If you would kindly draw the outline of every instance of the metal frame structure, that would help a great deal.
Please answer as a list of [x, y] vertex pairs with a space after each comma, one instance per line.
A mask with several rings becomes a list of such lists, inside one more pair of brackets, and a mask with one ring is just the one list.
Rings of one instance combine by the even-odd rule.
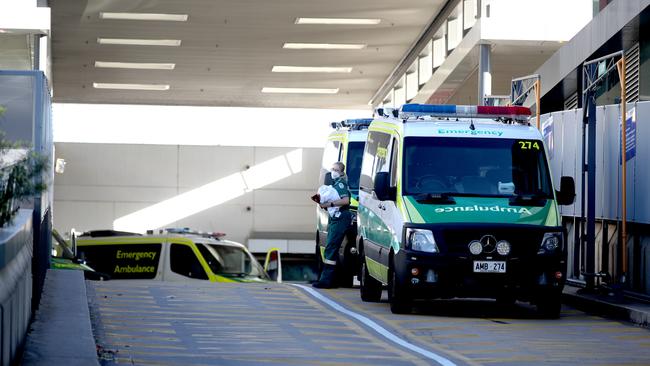
[[529, 94], [534, 90], [536, 98], [536, 125], [539, 130], [540, 128], [540, 122], [541, 110], [540, 106], [541, 90], [541, 79], [539, 74], [533, 74], [517, 78], [511, 80], [511, 92], [510, 97], [511, 101], [511, 105], [523, 105]]
[[[619, 279], [620, 283], [624, 283], [627, 270], [626, 247], [627, 236], [626, 227], [626, 135], [625, 64], [625, 58], [623, 50], [592, 60], [583, 63], [582, 74], [583, 118], [582, 143], [582, 168], [581, 201], [580, 242], [586, 253], [586, 262], [583, 276], [585, 276], [587, 289], [593, 289], [595, 285], [595, 279], [598, 275], [595, 270], [595, 221], [596, 159], [596, 92], [607, 75], [616, 68], [621, 82], [622, 126], [622, 173], [623, 177], [622, 198], [622, 267]], [[587, 181], [587, 196], [585, 201], [585, 185]], [[587, 209], [585, 226], [585, 203]]]

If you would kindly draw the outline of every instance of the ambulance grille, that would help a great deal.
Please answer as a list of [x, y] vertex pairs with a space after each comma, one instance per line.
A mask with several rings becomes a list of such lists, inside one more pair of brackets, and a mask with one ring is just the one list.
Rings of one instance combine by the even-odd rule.
[[507, 240], [512, 246], [510, 257], [529, 256], [536, 255], [543, 237], [544, 231], [536, 228], [527, 227], [525, 228], [519, 228], [515, 226], [507, 226], [489, 227], [468, 228], [448, 228], [442, 229], [440, 234], [436, 238], [440, 237], [448, 254], [461, 256], [470, 255], [468, 247], [469, 243], [474, 240], [480, 241], [485, 235], [492, 235], [497, 241], [502, 240]]

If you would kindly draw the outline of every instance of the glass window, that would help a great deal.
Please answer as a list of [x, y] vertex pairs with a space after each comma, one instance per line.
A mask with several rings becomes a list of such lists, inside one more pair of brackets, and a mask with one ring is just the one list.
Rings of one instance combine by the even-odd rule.
[[390, 155], [388, 148], [390, 140], [390, 135], [380, 132], [372, 131], [368, 133], [368, 138], [364, 152], [363, 161], [361, 171], [360, 186], [371, 190], [374, 185], [374, 177], [377, 172], [388, 171], [388, 158]]
[[365, 143], [366, 142], [350, 142], [348, 145], [347, 159], [346, 164], [346, 173], [348, 177], [348, 181], [349, 187], [351, 191], [358, 191], [359, 185], [359, 179], [361, 170], [361, 166]]
[[326, 173], [330, 170], [333, 163], [340, 161], [340, 141], [328, 141], [328, 142], [324, 149], [323, 153], [322, 166], [320, 175], [319, 179], [320, 185], [323, 185], [324, 183]]
[[398, 144], [397, 139], [393, 138], [392, 146], [391, 161], [391, 166], [390, 170], [391, 174], [391, 187], [393, 187], [397, 186], [397, 176], [398, 148]]
[[172, 244], [170, 250], [170, 258], [171, 270], [176, 273], [187, 277], [207, 280], [208, 277], [200, 262], [191, 247], [187, 245], [177, 244]]
[[230, 277], [265, 277], [264, 272], [257, 261], [253, 258], [243, 249], [237, 246], [213, 244], [197, 244], [199, 250], [213, 273], [218, 275]]
[[411, 195], [425, 193], [446, 193], [454, 195], [479, 196], [499, 196], [532, 195], [548, 198], [553, 197], [542, 141], [533, 140], [419, 137], [406, 137], [404, 144], [404, 193]]

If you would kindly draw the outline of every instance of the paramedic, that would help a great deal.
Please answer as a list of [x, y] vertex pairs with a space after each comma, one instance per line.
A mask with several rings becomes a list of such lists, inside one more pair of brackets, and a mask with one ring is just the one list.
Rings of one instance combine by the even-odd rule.
[[322, 209], [337, 207], [338, 209], [334, 214], [329, 216], [327, 239], [323, 261], [323, 269], [320, 275], [320, 279], [312, 286], [318, 288], [332, 288], [336, 287], [336, 282], [335, 271], [339, 254], [339, 248], [352, 221], [350, 209], [350, 193], [345, 172], [345, 165], [341, 162], [337, 162], [332, 165], [331, 174], [333, 181], [332, 186], [337, 192], [340, 198], [336, 200], [319, 204]]

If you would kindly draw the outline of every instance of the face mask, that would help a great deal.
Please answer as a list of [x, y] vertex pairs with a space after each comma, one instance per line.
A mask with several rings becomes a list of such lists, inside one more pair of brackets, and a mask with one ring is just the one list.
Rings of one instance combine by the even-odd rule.
[[340, 177], [342, 175], [337, 171], [331, 171], [331, 175], [332, 179], [336, 179]]

